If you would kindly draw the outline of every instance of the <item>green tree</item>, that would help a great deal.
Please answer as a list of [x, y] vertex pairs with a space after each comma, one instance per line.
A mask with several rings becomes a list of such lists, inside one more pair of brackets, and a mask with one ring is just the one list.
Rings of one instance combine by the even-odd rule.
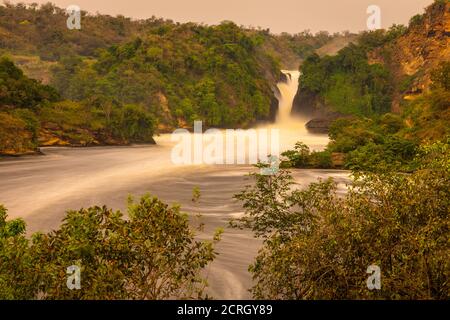
[[308, 165], [309, 159], [310, 151], [309, 147], [305, 144], [301, 142], [297, 142], [295, 145], [294, 150], [289, 150], [282, 153], [282, 156], [287, 158], [289, 163], [288, 164], [289, 166], [296, 167], [304, 167]]
[[[33, 236], [30, 244], [24, 236], [25, 224], [20, 220], [6, 222], [6, 210], [0, 206], [0, 256], [2, 260], [0, 267], [0, 298], [12, 299], [170, 299], [205, 298], [206, 279], [202, 277], [202, 271], [215, 257], [214, 243], [219, 240], [221, 234], [217, 233], [211, 241], [198, 241], [190, 227], [187, 215], [180, 212], [180, 207], [170, 207], [154, 197], [146, 195], [136, 202], [129, 198], [128, 211], [129, 219], [125, 219], [120, 211], [114, 211], [105, 207], [94, 207], [68, 212], [60, 228], [47, 234], [38, 233]], [[81, 271], [81, 290], [71, 290], [67, 288], [67, 267], [77, 265]]]
[[[450, 290], [449, 275], [450, 253], [448, 249], [450, 201], [450, 140], [423, 147], [420, 153], [418, 170], [408, 175], [392, 172], [356, 175], [346, 196], [338, 196], [336, 184], [331, 180], [317, 182], [302, 190], [293, 188], [291, 175], [283, 170], [274, 176], [253, 175], [256, 181], [255, 186], [249, 186], [235, 197], [243, 202], [245, 214], [242, 218], [232, 221], [232, 226], [250, 229], [265, 241], [250, 269], [255, 284], [251, 290], [255, 299], [448, 299]], [[380, 266], [382, 283], [381, 290], [368, 290], [366, 282], [368, 275], [366, 271], [370, 265]]]

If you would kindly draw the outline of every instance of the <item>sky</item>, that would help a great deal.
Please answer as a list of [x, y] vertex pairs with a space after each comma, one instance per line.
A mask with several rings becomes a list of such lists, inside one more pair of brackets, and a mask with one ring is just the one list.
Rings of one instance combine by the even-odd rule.
[[[288, 32], [295, 33], [308, 29], [313, 32], [324, 30], [331, 32], [346, 31], [356, 32], [367, 29], [366, 22], [369, 15], [366, 12], [369, 5], [378, 5], [381, 10], [381, 27], [386, 28], [394, 24], [407, 24], [410, 17], [418, 13], [422, 13], [424, 8], [434, 0], [51, 0], [55, 4], [60, 7], [65, 8], [70, 5], [77, 5], [83, 10], [93, 13], [97, 12], [114, 16], [118, 14], [134, 18], [148, 18], [154, 15], [179, 22], [200, 22], [208, 24], [216, 24], [228, 19], [240, 25], [257, 27], [268, 28], [274, 33]], [[26, 3], [45, 3], [49, 0], [25, 0], [19, 1], [9, 0], [13, 3], [21, 2]]]

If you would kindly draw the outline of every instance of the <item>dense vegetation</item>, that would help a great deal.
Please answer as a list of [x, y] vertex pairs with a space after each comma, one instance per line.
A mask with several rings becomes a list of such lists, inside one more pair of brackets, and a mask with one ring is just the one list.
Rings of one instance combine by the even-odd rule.
[[112, 17], [107, 15], [91, 15], [86, 12], [82, 11], [82, 30], [69, 30], [66, 24], [67, 16], [65, 10], [54, 5], [50, 2], [42, 5], [21, 3], [15, 4], [5, 2], [0, 8], [0, 47], [4, 52], [28, 55], [36, 55], [46, 61], [57, 61], [63, 57], [76, 55], [90, 57], [95, 57], [98, 49], [108, 47], [115, 44], [122, 43], [133, 37], [143, 34], [147, 27], [164, 25], [171, 22], [153, 17], [144, 21], [134, 21], [123, 16]]
[[[303, 191], [295, 187], [289, 172], [282, 170], [273, 176], [254, 174], [255, 182], [235, 197], [244, 203], [245, 216], [231, 222], [234, 227], [249, 228], [259, 237], [263, 239], [264, 244], [250, 268], [255, 284], [251, 291], [255, 299], [448, 299], [450, 290], [449, 276], [450, 264], [448, 245], [449, 238], [450, 188], [450, 140], [424, 146], [419, 150], [417, 170], [407, 175], [387, 170], [375, 173], [356, 174], [346, 196], [338, 195], [336, 184], [331, 180], [315, 182]], [[381, 290], [369, 290], [367, 286], [367, 268], [373, 264], [381, 269]]]
[[[450, 156], [450, 61], [440, 51], [435, 55], [443, 59], [437, 67], [419, 70], [420, 79], [431, 79], [431, 86], [426, 90], [414, 83], [418, 75], [406, 76], [392, 73], [392, 64], [369, 63], [369, 53], [375, 48], [384, 61], [390, 61], [393, 46], [409, 30], [397, 25], [388, 31], [376, 31], [363, 34], [357, 44], [346, 47], [334, 57], [310, 56], [301, 67], [300, 93], [325, 113], [339, 113], [340, 119], [333, 121], [329, 129], [330, 142], [324, 151], [311, 151], [305, 144], [298, 142], [293, 150], [283, 153], [282, 166], [289, 167], [347, 168], [352, 170], [352, 180], [347, 194], [341, 195], [334, 180], [320, 181], [303, 190], [296, 188], [290, 173], [282, 170], [275, 176], [252, 175], [256, 182], [237, 195], [247, 213], [243, 217], [232, 222], [232, 226], [250, 229], [265, 242], [249, 269], [255, 282], [252, 292], [255, 299], [449, 299], [449, 270]], [[369, 290], [367, 284], [369, 266], [379, 266], [381, 273], [381, 290]], [[400, 103], [399, 113], [390, 113], [393, 99], [406, 96]], [[411, 20], [410, 27], [416, 28], [425, 22], [425, 16], [417, 16]], [[448, 1], [436, 1], [430, 10], [444, 11]]]
[[8, 59], [2, 58], [0, 60], [0, 145], [0, 153], [11, 152], [22, 152], [34, 149], [38, 142], [38, 132], [40, 124], [36, 116], [36, 112], [52, 102], [58, 101], [59, 97], [55, 90], [48, 86], [41, 85], [39, 82], [28, 78]]
[[118, 103], [100, 104], [96, 101], [76, 102], [62, 99], [55, 89], [25, 76], [21, 70], [9, 59], [2, 57], [0, 63], [0, 153], [7, 154], [25, 153], [34, 151], [38, 145], [54, 141], [75, 145], [85, 145], [105, 143], [126, 143], [130, 141], [151, 142], [154, 129], [155, 121], [151, 114], [140, 106], [131, 104], [122, 105]]
[[[273, 119], [276, 111], [276, 101], [273, 90], [281, 75], [280, 67], [297, 67], [301, 59], [337, 36], [322, 32], [314, 35], [307, 31], [294, 35], [272, 35], [269, 30], [243, 28], [226, 21], [215, 27], [192, 23], [182, 24], [154, 17], [137, 21], [121, 16], [114, 17], [82, 12], [81, 30], [69, 30], [66, 25], [66, 11], [50, 3], [39, 5], [14, 4], [6, 3], [0, 7], [0, 52], [24, 71], [25, 75], [41, 80], [56, 90], [29, 79], [2, 58], [3, 71], [1, 76], [3, 80], [1, 108], [1, 153], [13, 154], [31, 152], [39, 145], [75, 145], [118, 144], [133, 142], [151, 142], [154, 130], [169, 130], [175, 127], [190, 127], [194, 120], [203, 120], [207, 126], [226, 127], [244, 127], [260, 119]], [[21, 74], [17, 84], [10, 86], [14, 73]], [[53, 94], [50, 98], [43, 88]], [[12, 129], [20, 134], [12, 134]]]
[[321, 58], [316, 54], [309, 56], [301, 66], [301, 76], [299, 82], [299, 91], [306, 95], [310, 94], [315, 96], [332, 111], [344, 114], [364, 115], [366, 116], [390, 111], [392, 88], [392, 81], [389, 70], [380, 64], [368, 64], [368, 54], [371, 50], [397, 38], [405, 32], [405, 28], [401, 26], [394, 26], [387, 31], [379, 30], [361, 34], [357, 44], [352, 43], [340, 51], [334, 56], [326, 56]]
[[[21, 3], [13, 4], [6, 2], [0, 8], [0, 51], [25, 55], [36, 55], [45, 61], [58, 61], [62, 58], [69, 56], [79, 56], [97, 58], [99, 49], [105, 49], [114, 45], [124, 44], [135, 38], [176, 26], [183, 26], [178, 23], [153, 16], [144, 20], [134, 20], [120, 15], [113, 17], [108, 15], [92, 14], [82, 11], [82, 28], [78, 30], [69, 30], [66, 26], [67, 17], [64, 9], [56, 6], [50, 2], [42, 5]], [[251, 37], [259, 37], [258, 41], [263, 43], [264, 50], [269, 52], [283, 67], [296, 68], [298, 64], [293, 54], [298, 58], [304, 58], [339, 34], [331, 35], [324, 31], [314, 35], [307, 31], [292, 35], [285, 33], [278, 35], [271, 34], [269, 29], [250, 29], [241, 27], [240, 29]], [[285, 63], [284, 56], [289, 56], [289, 63]], [[286, 65], [294, 61], [296, 65]]]
[[258, 119], [267, 119], [270, 115], [270, 108], [273, 95], [270, 84], [265, 78], [259, 59], [271, 64], [267, 72], [274, 74], [278, 74], [278, 65], [267, 56], [261, 54], [256, 51], [258, 43], [232, 22], [225, 22], [217, 26], [207, 27], [193, 24], [171, 25], [155, 28], [142, 37], [122, 45], [116, 45], [101, 51], [96, 61], [88, 61], [80, 59], [63, 59], [55, 72], [55, 76], [52, 83], [64, 97], [76, 100], [83, 100], [89, 98], [116, 101], [120, 103], [137, 103], [155, 114], [172, 128], [184, 122], [190, 126], [194, 120], [202, 120], [209, 126], [247, 125]]
[[[36, 233], [30, 239], [25, 236], [25, 222], [20, 219], [7, 221], [7, 210], [0, 205], [0, 299], [171, 299], [206, 298], [204, 290], [207, 284], [201, 272], [216, 255], [214, 244], [220, 240], [220, 231], [216, 233], [211, 241], [198, 241], [194, 239], [194, 233], [185, 214], [181, 213], [179, 207], [170, 207], [153, 197], [146, 195], [137, 202], [129, 199], [128, 212], [129, 219], [125, 219], [120, 211], [113, 211], [105, 207], [94, 207], [67, 212], [64, 222], [59, 229], [46, 234]], [[78, 266], [80, 270], [80, 289], [69, 290], [67, 283], [76, 284], [74, 279], [69, 278], [73, 272], [67, 269], [71, 266]]]
[[[70, 59], [63, 59], [54, 72], [53, 84], [63, 96], [71, 99], [80, 100], [90, 97], [100, 97], [124, 103], [139, 103], [154, 113], [160, 121], [170, 127], [191, 125], [196, 120], [203, 120], [207, 126], [246, 126], [257, 120], [273, 118], [276, 103], [272, 91], [275, 82], [279, 80], [282, 54], [294, 54], [298, 60], [329, 41], [334, 37], [324, 32], [316, 35], [306, 32], [292, 36], [284, 34], [276, 37], [265, 31], [244, 29], [231, 22], [226, 21], [216, 26], [206, 26], [194, 24], [167, 24], [148, 29], [146, 34], [122, 45], [116, 45], [100, 51], [96, 60]], [[277, 44], [282, 48], [275, 51]]]
[[408, 172], [412, 171], [418, 166], [414, 159], [420, 145], [430, 141], [435, 141], [450, 136], [450, 92], [449, 88], [450, 68], [450, 62], [443, 62], [437, 69], [432, 72], [431, 78], [433, 82], [430, 90], [410, 101], [404, 103], [402, 114], [385, 113], [381, 115], [363, 116], [356, 116], [339, 119], [333, 122], [329, 129], [330, 142], [324, 152], [311, 152], [305, 144], [298, 143], [294, 149], [283, 153], [284, 159], [283, 165], [287, 167], [308, 167], [329, 168], [337, 166], [332, 161], [333, 154], [341, 154], [344, 158], [344, 162], [339, 165], [349, 169], [376, 171], [388, 169], [395, 169]]

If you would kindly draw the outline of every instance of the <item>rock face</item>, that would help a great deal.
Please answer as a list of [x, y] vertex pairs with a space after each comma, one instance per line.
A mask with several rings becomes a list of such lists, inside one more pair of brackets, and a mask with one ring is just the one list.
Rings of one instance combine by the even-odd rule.
[[328, 133], [329, 128], [332, 122], [339, 118], [350, 117], [336, 112], [331, 111], [332, 109], [324, 104], [322, 100], [316, 95], [312, 93], [305, 91], [301, 91], [296, 94], [294, 101], [292, 113], [301, 116], [305, 116], [313, 119], [305, 124], [308, 131], [312, 133]]
[[[391, 71], [394, 77], [394, 83], [398, 85], [394, 92], [392, 108], [392, 112], [400, 112], [400, 103], [407, 96], [410, 100], [413, 95], [421, 93], [429, 89], [431, 82], [431, 71], [435, 69], [442, 61], [450, 61], [450, 3], [436, 3], [427, 8], [425, 14], [414, 18], [414, 23], [410, 25], [407, 32], [395, 41], [375, 50], [369, 54], [369, 63], [380, 63], [386, 65]], [[406, 92], [401, 92], [400, 88], [400, 84], [409, 78], [412, 82]]]
[[320, 116], [320, 111], [317, 107], [319, 100], [317, 96], [311, 93], [307, 92], [303, 90], [299, 90], [294, 98], [292, 110], [293, 114], [301, 115], [316, 116]]
[[287, 78], [291, 75], [290, 74], [280, 73], [280, 77], [279, 82], [283, 82], [287, 83], [289, 79]]
[[276, 119], [278, 113], [279, 107], [279, 103], [278, 99], [274, 96], [271, 100], [269, 117], [269, 121], [274, 122]]

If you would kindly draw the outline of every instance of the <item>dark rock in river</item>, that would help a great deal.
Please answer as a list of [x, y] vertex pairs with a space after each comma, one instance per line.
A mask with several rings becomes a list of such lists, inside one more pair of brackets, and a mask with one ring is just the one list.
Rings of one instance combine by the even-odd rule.
[[321, 117], [317, 118], [313, 118], [313, 119], [306, 123], [305, 127], [307, 128], [309, 132], [316, 133], [328, 133], [330, 126], [335, 120], [345, 118], [351, 118], [351, 116], [345, 115], [343, 115], [339, 113], [326, 113]]
[[313, 119], [306, 123], [306, 125], [305, 125], [309, 132], [316, 133], [327, 133], [331, 124], [331, 122], [334, 120], [321, 118], [315, 118], [317, 119]]
[[279, 76], [278, 82], [282, 82], [286, 83], [290, 81], [292, 78], [292, 77], [291, 73], [287, 72], [285, 73], [281, 72]]

